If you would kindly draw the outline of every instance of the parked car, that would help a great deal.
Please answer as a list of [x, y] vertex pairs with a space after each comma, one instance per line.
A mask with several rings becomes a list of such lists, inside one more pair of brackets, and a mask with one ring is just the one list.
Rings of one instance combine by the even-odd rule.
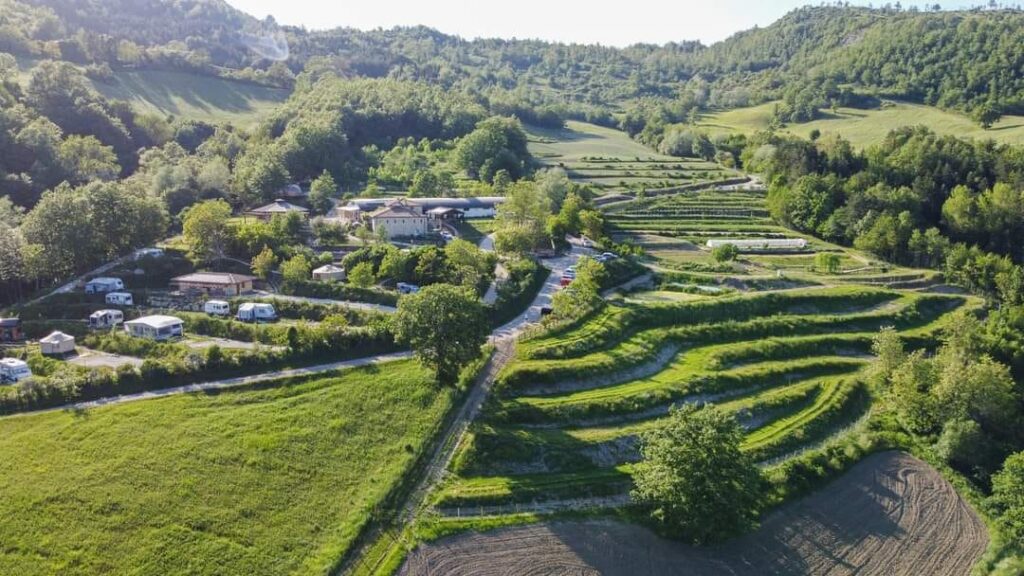
[[594, 246], [594, 242], [590, 239], [584, 236], [585, 237], [581, 237], [581, 245], [584, 247], [590, 248]]
[[227, 301], [219, 300], [209, 300], [203, 304], [203, 311], [208, 314], [216, 316], [230, 316], [230, 305]]
[[420, 287], [416, 285], [402, 282], [398, 282], [397, 285], [397, 290], [402, 294], [412, 294], [418, 292], [420, 289]]
[[563, 287], [570, 285], [573, 282], [574, 278], [563, 276], [560, 281], [560, 286]]
[[450, 232], [446, 231], [441, 231], [440, 234], [441, 238], [445, 240], [446, 241], [451, 241], [455, 238], [454, 237]]
[[543, 316], [547, 316], [553, 313], [553, 308], [549, 306], [545, 306], [540, 308], [540, 314], [543, 318]]
[[119, 310], [106, 309], [94, 312], [89, 317], [88, 323], [90, 328], [95, 329], [99, 329], [110, 328], [122, 324], [124, 320], [123, 312]]
[[134, 306], [132, 293], [122, 292], [111, 292], [106, 294], [105, 298], [105, 302], [110, 305], [127, 306]]
[[605, 252], [601, 254], [601, 257], [603, 257], [608, 260], [613, 260], [619, 257], [615, 254], [610, 252]]
[[265, 303], [244, 303], [239, 306], [238, 311], [236, 316], [238, 320], [245, 322], [269, 322], [277, 319], [275, 310], [272, 304]]

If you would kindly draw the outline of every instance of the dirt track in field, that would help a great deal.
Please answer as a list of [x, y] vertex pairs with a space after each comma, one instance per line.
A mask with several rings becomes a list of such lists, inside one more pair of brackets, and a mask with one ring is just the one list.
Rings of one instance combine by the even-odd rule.
[[758, 531], [714, 548], [695, 548], [664, 540], [642, 527], [607, 521], [549, 523], [454, 536], [416, 549], [400, 573], [405, 576], [420, 575], [706, 575], [804, 574], [825, 575], [966, 575], [987, 546], [988, 537], [984, 524], [946, 481], [928, 465], [904, 453], [888, 452], [868, 457], [835, 482], [807, 498], [788, 505], [768, 516]]

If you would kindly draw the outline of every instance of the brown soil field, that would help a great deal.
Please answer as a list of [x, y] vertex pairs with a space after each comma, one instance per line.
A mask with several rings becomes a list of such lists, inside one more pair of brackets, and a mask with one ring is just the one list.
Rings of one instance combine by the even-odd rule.
[[412, 553], [400, 573], [405, 576], [420, 575], [711, 575], [806, 574], [835, 576], [853, 574], [861, 576], [927, 574], [966, 575], [989, 542], [985, 526], [969, 506], [932, 467], [902, 452], [886, 452], [870, 456], [823, 489], [803, 499], [784, 506], [766, 517], [759, 530], [716, 547], [698, 548], [664, 540], [643, 527], [611, 521], [557, 522], [458, 535], [422, 546]]

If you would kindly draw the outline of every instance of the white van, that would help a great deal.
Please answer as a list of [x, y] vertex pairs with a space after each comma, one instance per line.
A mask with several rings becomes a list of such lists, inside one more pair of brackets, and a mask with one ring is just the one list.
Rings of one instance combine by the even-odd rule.
[[108, 309], [96, 311], [89, 316], [89, 327], [93, 329], [100, 329], [113, 327], [122, 324], [124, 320], [123, 311]]
[[0, 358], [0, 383], [14, 383], [32, 376], [32, 372], [25, 361], [12, 358]]
[[219, 300], [211, 300], [204, 302], [203, 311], [207, 314], [215, 316], [230, 316], [230, 306], [227, 301]]
[[123, 292], [111, 292], [106, 294], [105, 298], [105, 302], [110, 305], [127, 306], [133, 306], [133, 297], [131, 293]]
[[238, 311], [236, 316], [238, 320], [245, 322], [268, 322], [276, 320], [276, 312], [272, 304], [265, 303], [244, 303], [239, 306]]

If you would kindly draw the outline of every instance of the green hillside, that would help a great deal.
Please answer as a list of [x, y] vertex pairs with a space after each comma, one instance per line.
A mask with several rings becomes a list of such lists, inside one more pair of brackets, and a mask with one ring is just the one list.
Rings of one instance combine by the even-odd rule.
[[[862, 148], [881, 141], [893, 129], [909, 125], [924, 125], [941, 135], [950, 135], [964, 138], [991, 139], [1003, 144], [1018, 145], [1024, 143], [1024, 116], [1005, 116], [988, 130], [984, 130], [975, 122], [961, 114], [923, 105], [900, 102], [888, 102], [878, 109], [870, 110], [838, 107], [836, 115], [825, 111], [822, 118], [806, 123], [787, 124], [783, 131], [806, 138], [814, 129], [824, 133], [838, 133], [857, 147]], [[704, 117], [699, 125], [712, 134], [739, 132], [747, 134], [767, 129], [770, 123], [775, 102], [770, 102], [762, 105], [719, 112]]]
[[[154, 113], [210, 122], [228, 122], [241, 126], [248, 126], [258, 121], [289, 96], [288, 90], [196, 74], [172, 71], [115, 69], [111, 81], [90, 80], [93, 87], [107, 99], [128, 101], [141, 113]], [[24, 86], [28, 82], [30, 69], [39, 61], [34, 59], [18, 58], [19, 80]]]

